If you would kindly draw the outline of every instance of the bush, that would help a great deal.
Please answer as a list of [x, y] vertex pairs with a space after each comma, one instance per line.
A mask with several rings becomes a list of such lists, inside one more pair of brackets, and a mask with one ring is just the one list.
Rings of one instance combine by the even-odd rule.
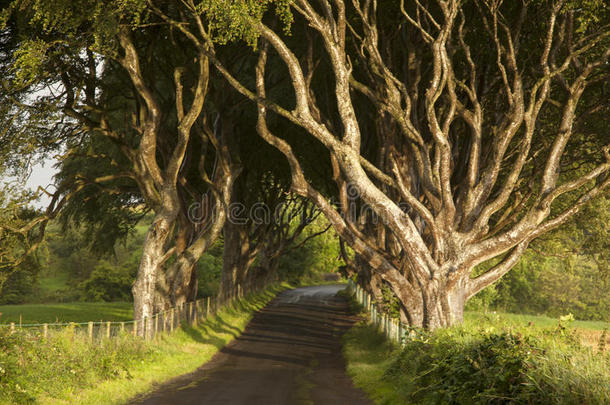
[[503, 404], [510, 403], [537, 404], [547, 403], [598, 404], [610, 403], [610, 373], [607, 368], [610, 356], [581, 347], [577, 339], [565, 329], [548, 330], [537, 336], [528, 328], [498, 331], [491, 327], [484, 329], [459, 327], [430, 333], [423, 332], [408, 343], [394, 362], [386, 371], [384, 378], [399, 390], [407, 403], [419, 403], [452, 404], [475, 403]]
[[217, 294], [219, 288], [221, 277], [223, 262], [223, 252], [224, 244], [222, 239], [219, 239], [202, 255], [197, 264], [198, 286], [198, 297], [202, 297], [213, 296]]
[[40, 266], [37, 260], [33, 256], [29, 256], [22, 264], [8, 274], [5, 280], [0, 280], [0, 305], [15, 304], [21, 304], [25, 302], [27, 297], [34, 291], [34, 287], [38, 278], [38, 274], [40, 270]]
[[87, 301], [104, 301], [108, 302], [121, 301], [132, 301], [132, 295], [131, 289], [135, 278], [135, 272], [138, 268], [125, 266], [116, 266], [112, 265], [106, 261], [101, 261], [94, 269], [88, 279], [79, 284], [79, 288], [82, 292], [82, 298]]
[[68, 386], [83, 386], [99, 380], [129, 376], [128, 368], [151, 354], [154, 349], [148, 342], [126, 335], [114, 338], [103, 345], [90, 344], [86, 337], [76, 332], [75, 328], [66, 328], [60, 331], [51, 333], [49, 338], [45, 340], [22, 331], [12, 334], [8, 333], [7, 328], [1, 328], [0, 333], [0, 403], [19, 404], [33, 403], [41, 396], [57, 396]]
[[471, 341], [463, 341], [441, 334], [431, 336], [409, 343], [387, 373], [388, 377], [395, 377], [405, 372], [413, 376], [410, 399], [416, 402], [453, 403], [483, 402], [500, 403], [507, 398], [520, 398], [528, 402], [535, 393], [527, 373], [532, 366], [532, 357], [539, 349], [535, 341], [518, 334], [504, 333], [485, 335]]
[[306, 228], [301, 236], [280, 256], [278, 272], [281, 279], [294, 283], [310, 280], [314, 281], [322, 279], [322, 275], [335, 272], [344, 263], [340, 258], [339, 238], [334, 231], [330, 230], [309, 240], [305, 243], [301, 245], [304, 239], [325, 229], [328, 224], [325, 218], [319, 216], [315, 221]]

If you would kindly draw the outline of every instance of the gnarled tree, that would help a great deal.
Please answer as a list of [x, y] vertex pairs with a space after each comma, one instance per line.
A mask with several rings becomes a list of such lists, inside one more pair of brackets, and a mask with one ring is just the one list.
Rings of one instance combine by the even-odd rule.
[[[195, 264], [203, 252], [220, 234], [225, 219], [231, 184], [238, 169], [232, 163], [227, 144], [231, 134], [220, 110], [204, 109], [210, 82], [209, 62], [203, 47], [192, 47], [161, 22], [147, 19], [142, 1], [114, 2], [25, 2], [15, 1], [9, 7], [22, 12], [16, 19], [25, 20], [23, 31], [29, 36], [13, 55], [12, 69], [15, 73], [14, 89], [25, 88], [45, 90], [34, 95], [34, 101], [41, 99], [54, 108], [66, 124], [54, 133], [55, 142], [63, 147], [65, 162], [92, 164], [81, 170], [66, 170], [55, 196], [66, 202], [70, 196], [83, 192], [94, 198], [91, 188], [108, 193], [122, 193], [139, 198], [154, 215], [143, 246], [143, 251], [134, 288], [134, 315], [137, 320], [148, 319], [147, 332], [151, 331], [152, 319], [155, 309], [184, 303], [196, 290]], [[104, 142], [113, 144], [112, 151], [103, 149]], [[156, 41], [156, 35], [164, 36], [168, 41]], [[105, 142], [91, 140], [101, 136]]]
[[[466, 300], [510, 271], [533, 239], [570, 219], [585, 203], [609, 188], [610, 155], [606, 145], [586, 157], [568, 152], [567, 147], [578, 138], [607, 144], [607, 133], [590, 133], [580, 124], [583, 119], [604, 119], [595, 107], [604, 101], [597, 91], [608, 79], [609, 37], [608, 10], [604, 5], [592, 10], [566, 2], [436, 1], [384, 2], [382, 11], [374, 0], [295, 1], [290, 4], [299, 22], [305, 20], [308, 39], [313, 50], [318, 44], [325, 52], [315, 52], [317, 61], [328, 66], [332, 77], [317, 77], [312, 55], [300, 43], [282, 35], [252, 14], [243, 17], [261, 37], [255, 90], [238, 80], [210, 49], [210, 59], [236, 89], [258, 104], [258, 129], [261, 136], [285, 155], [291, 167], [293, 191], [314, 201], [346, 242], [393, 291], [401, 303], [404, 317], [412, 325], [433, 329], [461, 321]], [[325, 145], [336, 168], [334, 175], [340, 190], [351, 186], [358, 194], [344, 204], [334, 205], [310, 184], [303, 173], [301, 161], [288, 142], [268, 127], [268, 112], [279, 115]], [[280, 103], [266, 96], [267, 60], [283, 64], [291, 82], [295, 104]], [[347, 212], [354, 200], [371, 213], [355, 217], [378, 224], [364, 231]], [[483, 274], [473, 275], [474, 267], [493, 258], [498, 262]], [[319, 92], [316, 83], [325, 81], [333, 86], [332, 94]], [[580, 164], [585, 172], [575, 178], [567, 167]], [[208, 33], [192, 25], [194, 32], [210, 45]], [[364, 145], [376, 141], [375, 153], [368, 154]], [[188, 30], [190, 25], [173, 22], [175, 28]], [[198, 11], [192, 18], [201, 21]]]

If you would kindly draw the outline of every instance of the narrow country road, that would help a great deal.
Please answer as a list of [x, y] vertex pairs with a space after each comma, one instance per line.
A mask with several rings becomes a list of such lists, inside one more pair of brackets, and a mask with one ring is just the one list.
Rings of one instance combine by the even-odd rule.
[[283, 404], [371, 404], [363, 392], [354, 387], [344, 370], [345, 366], [341, 353], [341, 336], [356, 320], [349, 313], [346, 301], [335, 294], [345, 286], [331, 285], [300, 288], [282, 292], [260, 312], [256, 314], [241, 336], [221, 350], [205, 365], [193, 373], [178, 378], [143, 397], [138, 398], [133, 404], [159, 405], [220, 404], [262, 404], [266, 405]]

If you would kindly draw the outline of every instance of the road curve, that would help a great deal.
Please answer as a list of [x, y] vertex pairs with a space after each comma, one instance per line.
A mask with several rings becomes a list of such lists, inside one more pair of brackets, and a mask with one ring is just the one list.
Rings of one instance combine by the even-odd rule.
[[355, 317], [349, 314], [347, 302], [335, 294], [344, 287], [340, 285], [330, 285], [299, 288], [282, 292], [263, 309], [257, 313], [241, 335], [216, 354], [210, 361], [197, 370], [158, 387], [154, 392], [134, 400], [132, 404], [160, 405], [221, 404], [333, 404], [371, 404], [362, 391], [354, 387], [345, 370], [341, 349], [340, 337], [355, 321]]

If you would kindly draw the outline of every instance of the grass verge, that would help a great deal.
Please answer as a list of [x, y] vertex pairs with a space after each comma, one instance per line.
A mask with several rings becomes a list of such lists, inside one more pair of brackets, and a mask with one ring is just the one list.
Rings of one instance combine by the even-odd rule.
[[577, 328], [552, 326], [523, 325], [501, 315], [468, 317], [462, 325], [431, 332], [417, 331], [402, 349], [391, 346], [375, 328], [365, 322], [358, 324], [344, 335], [344, 354], [348, 372], [357, 387], [362, 388], [377, 404], [444, 404], [479, 403], [488, 404], [511, 403], [546, 404], [610, 404], [610, 353], [606, 344], [607, 334], [602, 332], [603, 341], [595, 348], [583, 346]]
[[53, 334], [46, 340], [19, 332], [11, 335], [0, 330], [0, 403], [5, 404], [116, 404], [125, 403], [136, 395], [150, 391], [157, 384], [194, 370], [210, 359], [217, 351], [241, 333], [251, 318], [252, 314], [266, 305], [276, 294], [290, 286], [285, 284], [272, 287], [260, 294], [249, 296], [196, 327], [184, 327], [154, 342], [148, 342], [126, 335], [91, 345], [82, 335], [76, 334], [68, 328]]
[[375, 403], [384, 404], [400, 403], [401, 399], [392, 383], [384, 378], [385, 372], [392, 364], [400, 352], [396, 345], [392, 346], [380, 332], [373, 326], [363, 321], [352, 328], [343, 336], [343, 354], [346, 361], [346, 368], [348, 375], [352, 378], [354, 385], [362, 389]]

